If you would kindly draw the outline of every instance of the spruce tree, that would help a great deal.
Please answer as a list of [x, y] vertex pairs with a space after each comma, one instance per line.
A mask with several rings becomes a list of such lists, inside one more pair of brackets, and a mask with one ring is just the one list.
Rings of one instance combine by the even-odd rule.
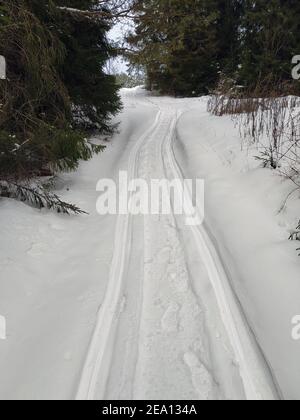
[[[0, 54], [7, 58], [7, 80], [0, 80], [0, 194], [20, 197], [34, 197], [38, 206], [41, 201], [41, 193], [35, 188], [30, 195], [28, 191], [29, 186], [23, 184], [44, 175], [51, 175], [60, 170], [75, 170], [80, 160], [89, 160], [95, 152], [100, 152], [104, 148], [91, 144], [87, 139], [88, 134], [87, 129], [95, 128], [102, 132], [111, 131], [110, 116], [121, 107], [114, 78], [105, 74], [103, 70], [106, 59], [111, 56], [112, 51], [106, 39], [106, 34], [110, 27], [109, 10], [92, 19], [84, 14], [71, 14], [62, 7], [86, 6], [88, 12], [92, 8], [95, 1], [19, 0], [0, 1]], [[49, 206], [49, 194], [44, 195], [44, 204]], [[57, 208], [60, 202], [53, 197], [55, 203], [52, 207]], [[62, 212], [65, 204], [61, 203]]]
[[105, 62], [112, 52], [105, 36], [110, 27], [106, 19], [90, 19], [82, 15], [74, 15], [63, 10], [58, 6], [85, 6], [89, 11], [92, 7], [95, 1], [19, 0], [1, 1], [0, 54], [6, 57], [8, 74], [8, 79], [1, 82], [0, 88], [2, 108], [0, 118], [0, 174], [16, 178], [29, 177], [47, 171], [59, 169], [75, 169], [80, 159], [89, 159], [94, 151], [100, 150], [85, 141], [86, 134], [75, 129], [95, 128], [107, 132], [111, 130], [109, 123], [110, 116], [119, 109], [120, 103], [114, 78], [105, 74], [103, 70]]
[[256, 85], [263, 84], [266, 91], [272, 89], [278, 89], [283, 82], [291, 83], [291, 58], [298, 52], [300, 38], [299, 33], [299, 28], [300, 8], [299, 1], [273, 0], [266, 2], [262, 0], [244, 0], [244, 10], [242, 23], [241, 54], [241, 65], [239, 71], [239, 79], [240, 83], [250, 90], [254, 89]]
[[136, 1], [134, 5], [134, 11], [136, 15], [136, 30], [127, 39], [133, 51], [129, 56], [132, 62], [145, 65], [150, 88], [157, 88], [162, 92], [177, 95], [194, 95], [205, 94], [215, 87], [222, 73], [232, 77], [236, 72], [239, 62], [240, 27], [242, 10], [242, 0], [154, 0], [146, 2]]
[[243, 4], [244, 0], [217, 0], [216, 7], [218, 11], [217, 26], [217, 51], [219, 67], [221, 72], [225, 77], [234, 78], [239, 65], [240, 59], [241, 24], [243, 13]]
[[[63, 81], [68, 90], [73, 105], [74, 125], [83, 129], [95, 128], [101, 131], [109, 132], [111, 128], [109, 123], [111, 115], [115, 114], [120, 108], [120, 100], [118, 94], [118, 88], [115, 77], [111, 75], [107, 75], [104, 70], [107, 60], [114, 56], [115, 52], [107, 40], [107, 32], [111, 29], [112, 21], [108, 19], [96, 18], [92, 19], [83, 14], [77, 13], [72, 13], [62, 10], [62, 14], [58, 24], [60, 40], [66, 48], [66, 55], [62, 69], [63, 77]], [[58, 6], [72, 8], [90, 12], [94, 11], [98, 4], [98, 0], [54, 0]], [[109, 10], [107, 9], [107, 15], [109, 18]]]

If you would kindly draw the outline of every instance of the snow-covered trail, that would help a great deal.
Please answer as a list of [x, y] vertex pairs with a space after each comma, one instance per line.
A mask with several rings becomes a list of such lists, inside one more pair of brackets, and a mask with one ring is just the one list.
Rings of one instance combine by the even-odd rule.
[[[129, 215], [119, 215], [116, 223], [115, 244], [107, 288], [83, 369], [76, 399], [257, 399], [274, 399], [278, 398], [270, 373], [247, 324], [233, 292], [221, 261], [205, 226], [186, 226], [183, 217], [172, 215], [136, 217]], [[176, 160], [173, 150], [177, 120], [191, 103], [166, 98], [162, 99], [148, 98], [138, 90], [124, 95], [125, 107], [132, 103], [143, 103], [156, 108], [156, 118], [152, 126], [142, 134], [132, 147], [126, 164], [129, 178], [158, 179], [183, 178], [183, 173]]]
[[[278, 182], [267, 170], [244, 171], [250, 161], [240, 151], [240, 138], [231, 121], [210, 116], [206, 110], [206, 98], [180, 99], [149, 96], [143, 89], [122, 90], [124, 108], [114, 122], [120, 122], [119, 130], [107, 145], [107, 150], [88, 162], [82, 162], [77, 171], [60, 175], [57, 184], [57, 192], [64, 200], [78, 204], [88, 215], [69, 217], [44, 210], [38, 210], [6, 198], [0, 199], [0, 315], [6, 318], [7, 340], [0, 340], [0, 399], [95, 399], [256, 399], [299, 398], [299, 341], [292, 340], [290, 323], [293, 316], [299, 313], [299, 258], [292, 259], [295, 245], [286, 241], [287, 233], [273, 216], [275, 205], [262, 198], [271, 189], [276, 191]], [[159, 216], [99, 215], [95, 209], [99, 194], [95, 188], [100, 179], [109, 178], [117, 182], [119, 171], [127, 171], [129, 178], [141, 178], [147, 181], [180, 178], [205, 178], [206, 210], [204, 225], [187, 227], [185, 217], [173, 213]], [[295, 199], [295, 215], [298, 215], [298, 201]]]

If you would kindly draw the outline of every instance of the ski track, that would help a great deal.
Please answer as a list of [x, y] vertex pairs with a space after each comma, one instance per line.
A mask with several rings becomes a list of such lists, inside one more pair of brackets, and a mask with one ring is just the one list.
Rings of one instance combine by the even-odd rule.
[[[187, 399], [210, 400], [233, 399], [264, 400], [277, 398], [270, 376], [237, 304], [221, 261], [205, 226], [184, 226], [179, 216], [171, 215], [145, 216], [143, 221], [144, 235], [144, 269], [140, 276], [142, 293], [140, 311], [135, 317], [140, 318], [138, 336], [136, 368], [133, 374], [132, 399]], [[120, 378], [111, 378], [111, 367], [122, 348], [115, 349], [116, 335], [129, 333], [117, 329], [121, 317], [126, 315], [126, 291], [124, 287], [131, 249], [128, 241], [134, 220], [131, 215], [119, 215], [117, 221], [115, 236], [115, 246], [108, 285], [104, 301], [99, 311], [98, 318], [81, 377], [76, 400], [110, 399], [107, 393], [107, 383], [126, 384], [126, 368], [119, 372]], [[170, 100], [150, 104], [158, 109], [157, 119], [146, 133], [135, 143], [128, 160], [129, 179], [137, 177], [146, 179], [183, 178], [183, 173], [176, 160], [172, 146], [175, 136], [177, 120], [184, 110], [184, 101], [177, 108]], [[215, 306], [209, 308], [195, 291], [193, 278], [182, 240], [181, 230], [197, 256], [197, 281], [209, 282], [214, 295]], [[115, 389], [113, 394], [120, 397], [122, 390]], [[130, 95], [126, 100], [144, 100]], [[219, 330], [211, 331], [212, 324], [218, 325]], [[203, 215], [198, 214], [201, 221]]]
[[[126, 258], [129, 252], [127, 240], [129, 232], [131, 219], [131, 215], [119, 215], [117, 222], [115, 236], [115, 244], [108, 285], [104, 301], [100, 309], [96, 326], [92, 340], [89, 349], [82, 375], [76, 400], [93, 400], [97, 389], [97, 395], [103, 396], [105, 392], [105, 388], [107, 380], [110, 355], [107, 346], [113, 336], [116, 326], [118, 318], [121, 312], [118, 308], [122, 304], [121, 293], [123, 276], [126, 270]], [[157, 125], [160, 117], [160, 112], [159, 112], [153, 126], [138, 140], [129, 157], [128, 166], [128, 180], [133, 179], [136, 174], [139, 151], [142, 145], [149, 137]]]

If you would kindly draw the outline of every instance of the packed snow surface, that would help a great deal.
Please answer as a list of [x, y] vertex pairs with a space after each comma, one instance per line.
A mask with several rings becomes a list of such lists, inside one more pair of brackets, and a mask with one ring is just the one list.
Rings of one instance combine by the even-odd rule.
[[[60, 175], [56, 189], [63, 199], [76, 203], [90, 214], [69, 217], [35, 209], [8, 199], [0, 199], [0, 314], [5, 323], [0, 340], [0, 399], [161, 399], [236, 400], [300, 399], [300, 342], [292, 338], [292, 318], [300, 314], [300, 260], [297, 256], [295, 244], [287, 241], [289, 230], [297, 224], [297, 197], [278, 215], [280, 205], [292, 187], [267, 169], [261, 169], [249, 149], [243, 151], [237, 129], [229, 118], [212, 117], [206, 111], [206, 99], [179, 99], [156, 97], [140, 88], [122, 91], [124, 110], [117, 118], [120, 123], [118, 132], [108, 144], [105, 152], [82, 164], [76, 173]], [[204, 223], [200, 226], [187, 226], [184, 217], [175, 214], [136, 216], [129, 215], [101, 216], [96, 212], [97, 182], [104, 178], [118, 179], [119, 171], [127, 171], [129, 179], [141, 178], [149, 182], [153, 179], [201, 178], [205, 180], [205, 215], [197, 210]]]

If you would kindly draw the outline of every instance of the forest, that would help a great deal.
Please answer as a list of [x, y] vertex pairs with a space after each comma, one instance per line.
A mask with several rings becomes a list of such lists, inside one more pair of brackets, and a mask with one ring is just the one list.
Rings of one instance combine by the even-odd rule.
[[128, 37], [128, 42], [133, 51], [129, 54], [134, 62], [145, 66], [147, 75], [148, 87], [158, 89], [162, 92], [178, 96], [197, 96], [209, 93], [217, 88], [220, 83], [225, 81], [229, 86], [241, 90], [245, 94], [258, 89], [266, 94], [275, 89], [277, 93], [299, 92], [299, 84], [294, 83], [291, 74], [291, 60], [299, 52], [300, 38], [299, 23], [300, 5], [297, 0], [286, 1], [278, 0], [263, 1], [239, 0], [152, 0], [152, 1], [134, 1], [133, 9], [135, 16], [135, 30]]
[[[299, 94], [299, 81], [292, 78], [292, 60], [299, 53], [300, 37], [299, 25], [300, 5], [297, 0], [256, 0], [115, 0], [111, 1], [87, 0], [0, 0], [0, 55], [5, 58], [7, 66], [7, 79], [0, 81], [1, 110], [0, 117], [0, 195], [14, 197], [42, 206], [46, 205], [64, 211], [79, 209], [60, 202], [58, 197], [53, 196], [34, 180], [55, 175], [58, 171], [75, 170], [81, 160], [87, 160], [103, 150], [103, 146], [96, 145], [88, 140], [92, 131], [110, 135], [114, 129], [110, 119], [122, 109], [118, 91], [124, 85], [132, 86], [134, 82], [127, 74], [111, 75], [106, 72], [106, 63], [121, 54], [130, 64], [130, 68], [143, 73], [149, 90], [177, 97], [194, 97], [211, 94], [216, 105], [210, 110], [217, 114], [231, 113], [242, 114], [241, 99], [277, 97]], [[126, 38], [120, 46], [108, 40], [108, 32], [119, 21], [128, 27]], [[261, 105], [252, 102], [252, 110]], [[272, 155], [271, 166], [277, 166]]]

